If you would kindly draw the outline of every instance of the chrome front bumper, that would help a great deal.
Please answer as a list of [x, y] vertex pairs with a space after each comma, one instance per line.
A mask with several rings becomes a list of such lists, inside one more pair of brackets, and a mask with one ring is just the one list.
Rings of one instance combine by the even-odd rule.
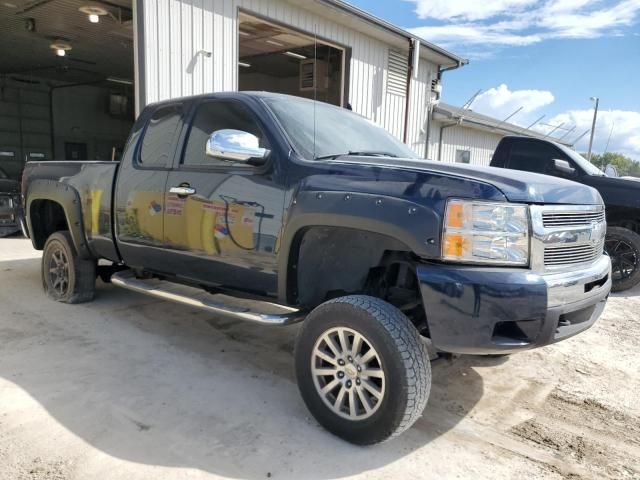
[[611, 288], [611, 263], [610, 258], [606, 255], [602, 255], [598, 260], [590, 265], [577, 270], [546, 274], [542, 275], [548, 287], [547, 294], [548, 307], [550, 308], [582, 301], [599, 296], [604, 292], [609, 292]]

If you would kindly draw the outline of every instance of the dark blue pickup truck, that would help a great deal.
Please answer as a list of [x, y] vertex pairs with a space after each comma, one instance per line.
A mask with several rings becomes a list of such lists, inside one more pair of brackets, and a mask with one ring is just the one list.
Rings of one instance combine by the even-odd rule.
[[561, 179], [500, 169], [450, 165], [419, 160], [405, 145], [367, 120], [347, 110], [294, 97], [262, 93], [224, 93], [172, 100], [148, 106], [136, 121], [121, 162], [28, 162], [22, 179], [27, 228], [35, 249], [43, 250], [42, 273], [45, 292], [56, 301], [75, 303], [93, 299], [97, 275], [116, 285], [238, 319], [272, 325], [286, 325], [303, 320], [295, 348], [296, 373], [301, 394], [313, 415], [330, 431], [356, 444], [372, 444], [401, 433], [423, 414], [432, 381], [427, 346], [435, 353], [509, 354], [557, 342], [589, 328], [602, 312], [611, 287], [611, 263], [602, 250], [606, 224], [602, 199], [595, 189]]

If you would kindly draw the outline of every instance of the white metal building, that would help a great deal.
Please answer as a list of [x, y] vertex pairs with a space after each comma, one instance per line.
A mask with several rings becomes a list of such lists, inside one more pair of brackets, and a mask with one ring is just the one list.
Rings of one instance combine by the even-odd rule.
[[340, 0], [13, 0], [0, 3], [0, 137], [0, 163], [16, 176], [25, 160], [73, 158], [100, 159], [117, 158], [136, 113], [146, 104], [175, 97], [218, 91], [264, 90], [303, 96], [347, 107], [373, 120], [424, 156], [428, 118], [428, 104], [442, 71], [463, 66], [467, 61]]
[[[318, 98], [342, 106], [351, 105], [353, 110], [376, 122], [410, 145], [420, 154], [424, 154], [427, 105], [433, 81], [437, 79], [440, 71], [464, 65], [464, 60], [339, 0], [138, 0], [137, 40], [139, 100], [145, 103], [181, 96], [215, 91], [260, 89]], [[312, 84], [315, 73], [317, 85]]]
[[553, 137], [544, 135], [534, 130], [528, 129], [468, 110], [441, 103], [433, 108], [432, 119], [429, 131], [429, 148], [427, 154], [428, 158], [446, 162], [468, 163], [479, 165], [489, 165], [490, 161], [500, 139], [507, 135], [524, 135], [539, 138], [545, 138], [571, 146], [563, 137]]

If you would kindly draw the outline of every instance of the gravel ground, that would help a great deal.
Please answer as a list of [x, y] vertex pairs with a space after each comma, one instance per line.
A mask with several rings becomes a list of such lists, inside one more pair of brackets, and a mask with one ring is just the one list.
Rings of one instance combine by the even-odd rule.
[[370, 479], [449, 478], [547, 478], [640, 479], [640, 288], [611, 298], [603, 316], [591, 330], [560, 344], [504, 358], [467, 357], [434, 365], [434, 382], [427, 410], [415, 426], [398, 439], [368, 449], [352, 446], [323, 431], [305, 410], [293, 379], [292, 346], [297, 327], [273, 329], [218, 319], [198, 311], [148, 298], [99, 282], [97, 299], [93, 303], [71, 306], [50, 302], [41, 292], [39, 255], [24, 238], [0, 239], [0, 479], [164, 479], [363, 478]]

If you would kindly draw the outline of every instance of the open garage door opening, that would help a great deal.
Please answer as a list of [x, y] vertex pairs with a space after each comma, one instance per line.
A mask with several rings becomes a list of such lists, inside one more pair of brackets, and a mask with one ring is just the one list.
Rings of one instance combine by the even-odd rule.
[[131, 0], [88, 1], [78, 0], [12, 0], [0, 3], [0, 128], [0, 168], [13, 178], [19, 179], [25, 160], [118, 160], [134, 119], [133, 13]]
[[342, 48], [314, 38], [313, 34], [307, 34], [240, 12], [239, 19], [239, 57], [238, 68], [239, 90], [251, 90], [275, 92], [315, 99], [340, 106], [344, 105], [345, 66], [345, 52]]

